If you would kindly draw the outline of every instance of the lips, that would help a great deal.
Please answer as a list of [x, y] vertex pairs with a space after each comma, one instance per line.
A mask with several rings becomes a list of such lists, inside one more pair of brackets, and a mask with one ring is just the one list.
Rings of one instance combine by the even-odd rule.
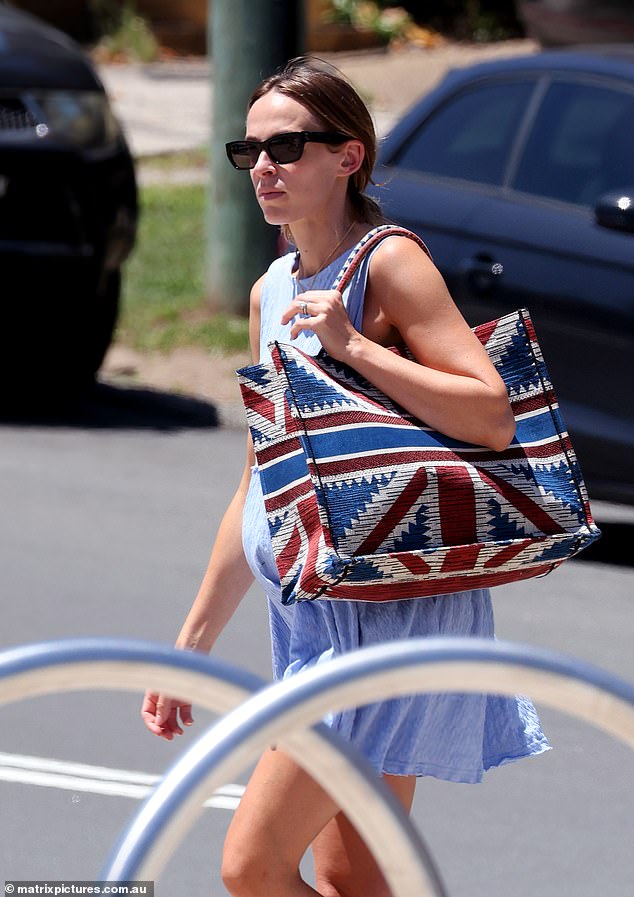
[[258, 192], [258, 199], [263, 202], [271, 201], [280, 197], [284, 195], [283, 191], [275, 190], [262, 190]]

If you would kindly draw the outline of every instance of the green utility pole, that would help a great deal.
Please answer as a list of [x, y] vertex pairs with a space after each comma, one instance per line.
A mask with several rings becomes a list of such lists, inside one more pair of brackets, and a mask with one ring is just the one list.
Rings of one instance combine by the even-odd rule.
[[248, 313], [250, 287], [276, 256], [278, 229], [266, 224], [255, 199], [249, 173], [233, 170], [226, 157], [224, 146], [227, 141], [244, 137], [246, 106], [251, 92], [262, 79], [272, 73], [289, 58], [304, 52], [304, 26], [303, 3], [298, 0], [209, 0], [209, 53], [212, 65], [213, 103], [208, 214], [207, 291], [209, 303], [215, 310], [241, 314]]

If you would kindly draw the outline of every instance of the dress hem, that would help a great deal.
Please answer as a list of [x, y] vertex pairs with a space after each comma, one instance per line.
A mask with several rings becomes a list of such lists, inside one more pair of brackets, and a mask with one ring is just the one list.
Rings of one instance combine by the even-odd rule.
[[413, 767], [406, 763], [384, 763], [379, 771], [380, 775], [431, 777], [444, 781], [461, 784], [481, 784], [485, 772], [524, 759], [535, 757], [552, 750], [552, 746], [545, 740], [524, 751], [514, 754], [506, 754], [484, 760], [482, 769], [461, 769], [449, 768], [434, 764], [420, 764]]

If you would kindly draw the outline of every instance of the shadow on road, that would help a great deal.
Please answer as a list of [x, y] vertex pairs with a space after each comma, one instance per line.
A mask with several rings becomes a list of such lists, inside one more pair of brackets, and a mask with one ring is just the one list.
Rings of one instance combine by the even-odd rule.
[[583, 561], [630, 567], [634, 567], [634, 523], [619, 521], [598, 521], [597, 524], [601, 530], [602, 537], [578, 555], [574, 560], [579, 562]]
[[42, 426], [96, 429], [153, 429], [161, 431], [170, 431], [186, 429], [213, 428], [219, 426], [219, 415], [216, 406], [204, 400], [192, 397], [180, 396], [143, 387], [124, 387], [98, 383], [81, 397], [52, 402], [29, 402], [5, 412], [0, 411], [0, 423], [24, 426]]

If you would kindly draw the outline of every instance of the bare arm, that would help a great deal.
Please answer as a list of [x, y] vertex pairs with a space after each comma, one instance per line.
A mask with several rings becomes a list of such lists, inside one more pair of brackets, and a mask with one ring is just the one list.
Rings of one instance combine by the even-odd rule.
[[[242, 518], [254, 457], [250, 436], [247, 441], [246, 462], [239, 485], [223, 517], [216, 536], [207, 568], [197, 594], [176, 641], [176, 648], [209, 652], [234, 613], [254, 579], [242, 550]], [[191, 703], [148, 690], [142, 706], [142, 717], [149, 731], [168, 740], [183, 732], [181, 725], [192, 725]], [[261, 281], [255, 285], [251, 295], [250, 334], [253, 358], [257, 362], [259, 334], [259, 297]]]
[[[253, 577], [244, 555], [242, 547], [242, 517], [251, 474], [251, 468], [255, 462], [251, 439], [248, 435], [245, 467], [236, 492], [227, 509], [219, 527], [208, 565], [197, 595], [176, 642], [176, 648], [209, 652], [231, 617], [253, 581]], [[257, 363], [259, 355], [260, 307], [261, 278], [251, 290], [249, 325], [249, 335], [253, 362]]]
[[[329, 353], [350, 365], [402, 406], [429, 425], [451, 437], [499, 450], [505, 448], [513, 437], [514, 423], [505, 387], [484, 349], [473, 334], [451, 298], [437, 268], [411, 240], [400, 238], [386, 239], [371, 257], [363, 335], [354, 329], [344, 310], [339, 293], [332, 291], [306, 293], [297, 299], [307, 299], [313, 318], [297, 320], [291, 332], [292, 337], [303, 327], [314, 330]], [[404, 341], [419, 363], [415, 363], [392, 352], [385, 346]], [[297, 300], [290, 309], [296, 314]], [[283, 320], [291, 318], [287, 311]]]

